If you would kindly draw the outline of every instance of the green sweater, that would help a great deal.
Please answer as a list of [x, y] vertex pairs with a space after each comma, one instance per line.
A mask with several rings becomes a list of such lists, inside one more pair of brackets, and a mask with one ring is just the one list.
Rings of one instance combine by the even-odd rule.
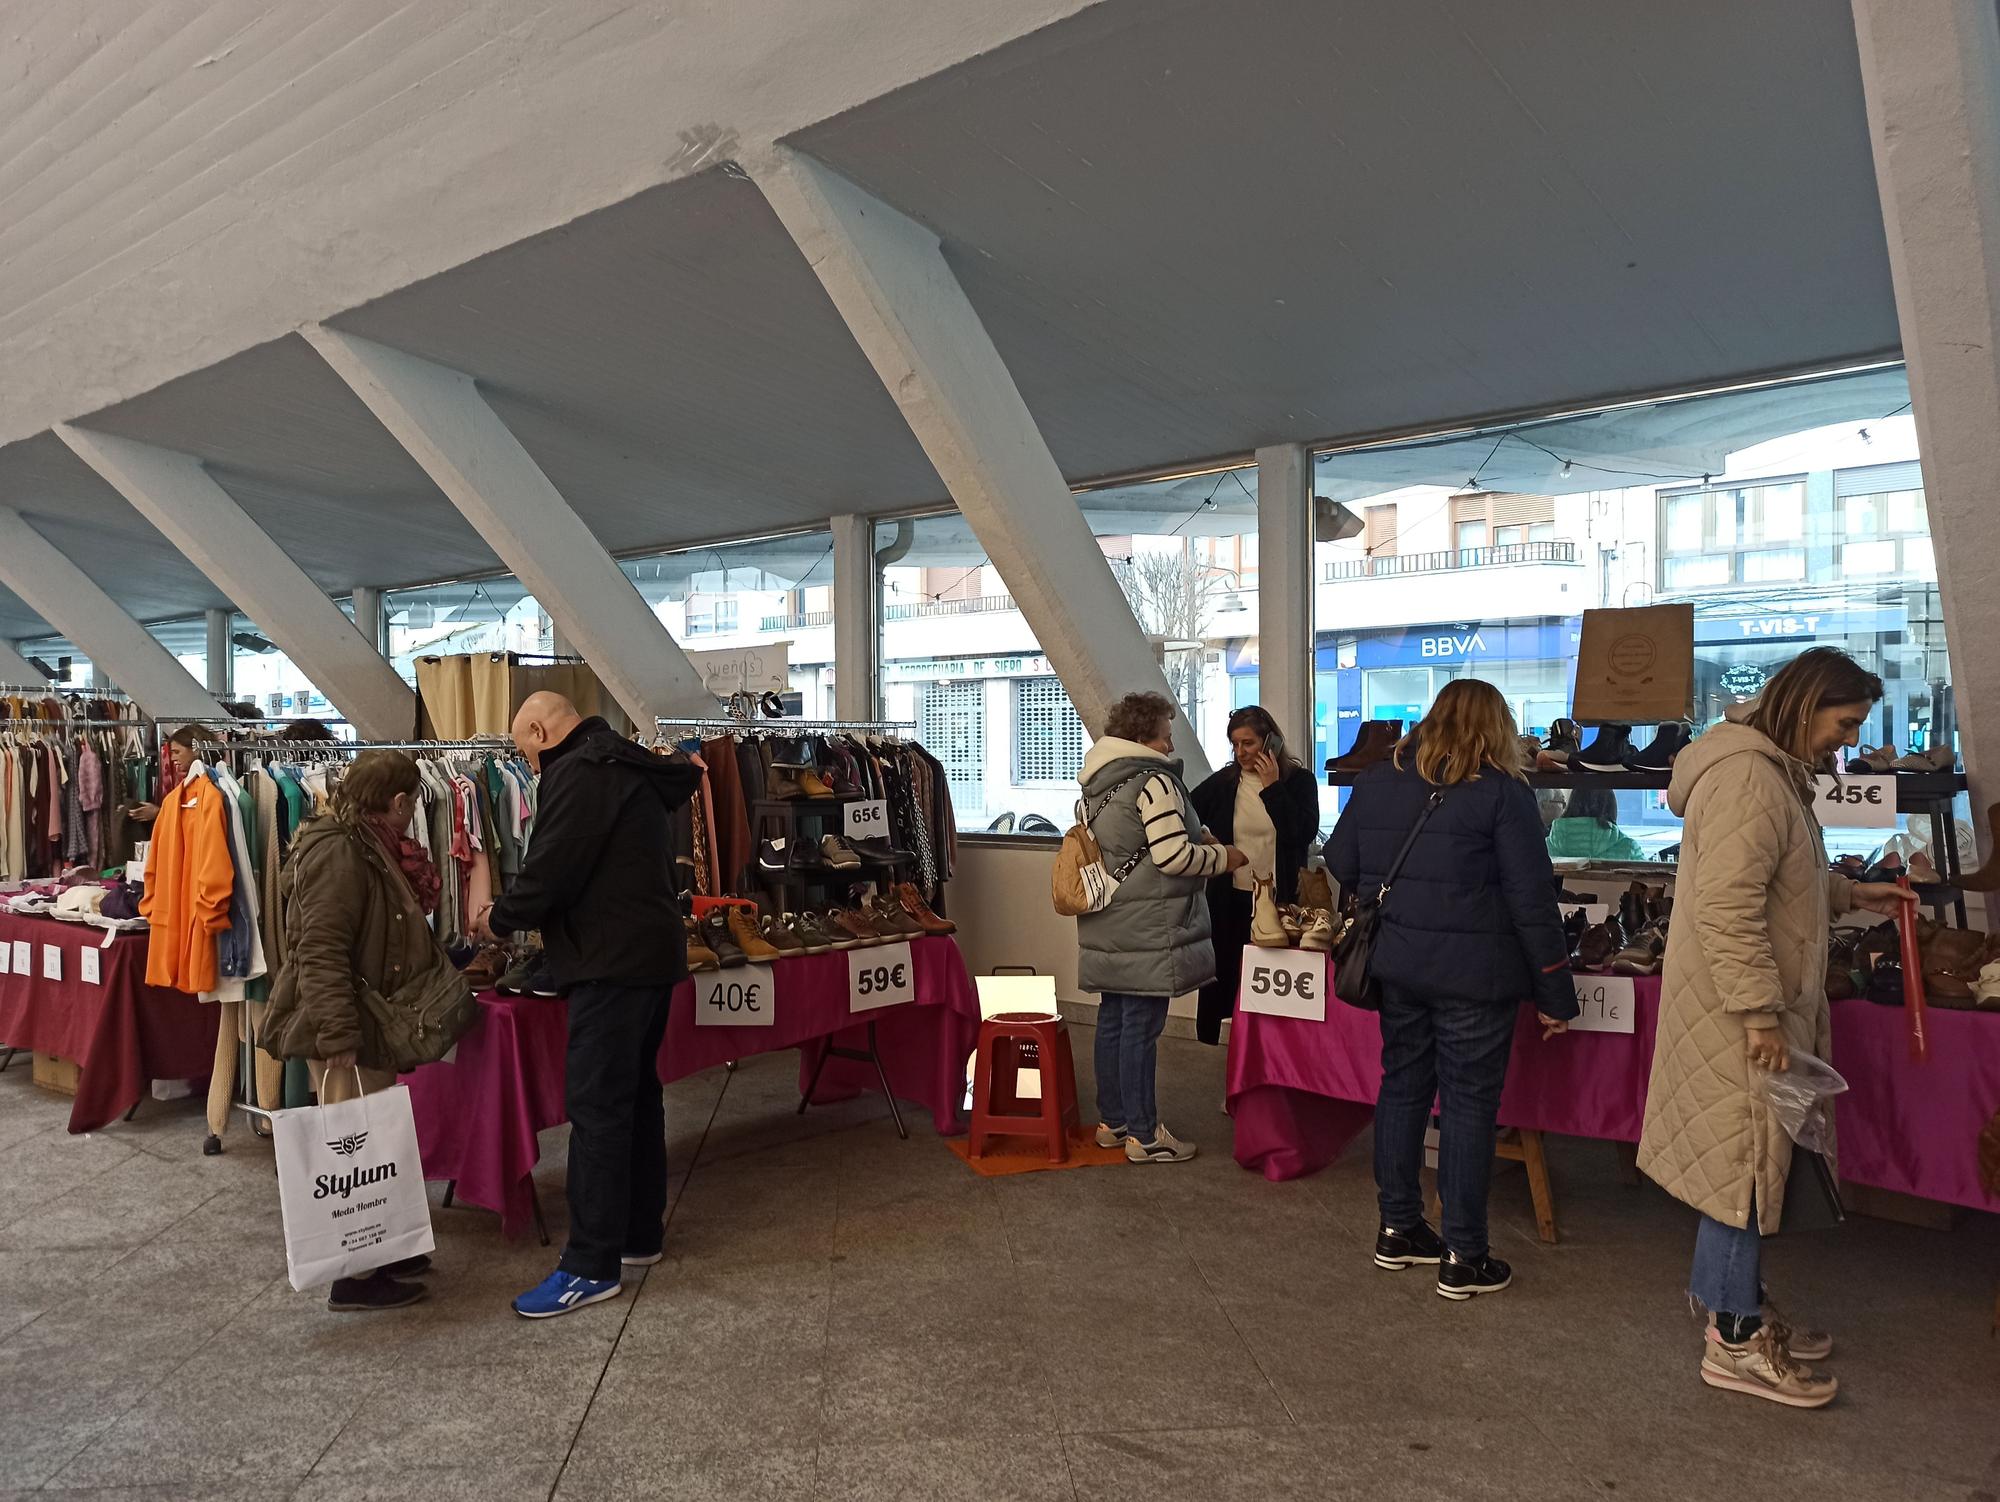
[[1555, 820], [1548, 832], [1547, 843], [1551, 858], [1577, 858], [1631, 861], [1643, 859], [1643, 851], [1639, 845], [1612, 825], [1607, 825], [1594, 818], [1566, 818]]

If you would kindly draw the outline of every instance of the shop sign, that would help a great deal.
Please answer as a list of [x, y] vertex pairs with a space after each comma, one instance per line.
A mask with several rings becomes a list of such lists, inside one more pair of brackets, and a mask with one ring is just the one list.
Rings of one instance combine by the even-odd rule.
[[1517, 623], [1499, 622], [1422, 626], [1365, 636], [1358, 644], [1356, 656], [1359, 667], [1411, 666], [1481, 660], [1524, 662], [1566, 660], [1574, 656], [1577, 638], [1575, 626], [1560, 622]]
[[1904, 630], [1908, 612], [1900, 607], [1873, 610], [1805, 612], [1764, 612], [1747, 615], [1697, 615], [1695, 637], [1697, 644], [1750, 643], [1765, 641], [1791, 641], [1854, 635], [1873, 635]]
[[771, 692], [782, 693], [789, 689], [788, 652], [790, 642], [779, 642], [744, 648], [688, 651], [686, 655], [702, 676], [705, 690], [725, 699], [736, 692], [762, 693]]
[[775, 1025], [775, 989], [773, 967], [768, 964], [748, 964], [725, 970], [701, 973], [695, 976], [696, 1026], [770, 1027]]
[[1822, 774], [1816, 778], [1816, 811], [1823, 827], [1879, 829], [1896, 827], [1897, 804], [1894, 775], [1860, 775], [1841, 777]]
[[1052, 676], [1054, 671], [1044, 654], [1014, 654], [1000, 656], [953, 659], [920, 659], [891, 661], [884, 664], [886, 679], [899, 682], [932, 681], [1002, 677], [1029, 677]]
[[1238, 1002], [1243, 1012], [1321, 1022], [1326, 1018], [1327, 956], [1321, 952], [1251, 948], [1245, 948]]
[[1571, 1030], [1631, 1035], [1635, 1032], [1636, 1000], [1634, 978], [1621, 976], [1573, 975], [1572, 979], [1580, 1014], [1568, 1023]]
[[907, 941], [896, 944], [848, 951], [850, 983], [850, 1014], [866, 1012], [914, 1001], [914, 964], [911, 944]]

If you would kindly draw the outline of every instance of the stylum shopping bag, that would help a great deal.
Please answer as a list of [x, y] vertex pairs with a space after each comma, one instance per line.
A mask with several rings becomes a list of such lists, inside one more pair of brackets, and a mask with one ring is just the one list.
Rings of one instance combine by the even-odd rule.
[[346, 1102], [279, 1111], [272, 1118], [290, 1286], [299, 1292], [435, 1249], [408, 1088], [399, 1085]]

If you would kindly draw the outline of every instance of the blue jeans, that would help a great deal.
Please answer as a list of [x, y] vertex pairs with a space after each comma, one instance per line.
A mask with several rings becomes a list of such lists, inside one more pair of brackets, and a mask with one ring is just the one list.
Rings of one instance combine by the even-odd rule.
[[1763, 1301], [1760, 1239], [1754, 1195], [1747, 1227], [1739, 1229], [1702, 1215], [1699, 1222], [1688, 1291], [1704, 1310], [1715, 1314], [1740, 1317], [1759, 1315]]
[[1421, 1182], [1424, 1137], [1435, 1101], [1440, 1106], [1441, 1126], [1438, 1177], [1444, 1243], [1464, 1258], [1480, 1257], [1488, 1252], [1487, 1205], [1498, 1108], [1517, 1020], [1514, 1006], [1425, 997], [1384, 986], [1381, 1018], [1384, 1074], [1375, 1115], [1375, 1171], [1382, 1224], [1398, 1230], [1412, 1229], [1424, 1218]]
[[1168, 999], [1108, 992], [1100, 996], [1094, 1054], [1099, 1118], [1106, 1125], [1120, 1127], [1142, 1142], [1152, 1142], [1157, 1137], [1158, 1115], [1155, 1091], [1157, 1044], [1168, 1016]]

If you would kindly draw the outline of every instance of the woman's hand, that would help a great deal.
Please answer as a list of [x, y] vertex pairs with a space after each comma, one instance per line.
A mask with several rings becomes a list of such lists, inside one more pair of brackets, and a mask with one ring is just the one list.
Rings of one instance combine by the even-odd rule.
[[1781, 1027], [1755, 1028], [1746, 1028], [1746, 1054], [1752, 1067], [1772, 1072], [1781, 1072], [1789, 1066], [1789, 1055]]
[[131, 808], [128, 816], [135, 821], [149, 823], [155, 821], [159, 812], [159, 805], [149, 802], [141, 802]]
[[1547, 1041], [1558, 1035], [1566, 1033], [1570, 1028], [1567, 1020], [1554, 1018], [1545, 1013], [1538, 1011], [1537, 1018], [1543, 1029], [1543, 1040]]
[[328, 1056], [323, 1062], [326, 1069], [331, 1070], [338, 1069], [343, 1070], [355, 1068], [357, 1064], [357, 1051], [350, 1050], [337, 1054]]
[[1227, 857], [1226, 872], [1234, 872], [1248, 864], [1248, 857], [1243, 851], [1236, 847], [1231, 846], [1227, 848]]
[[1267, 787], [1277, 785], [1281, 778], [1279, 765], [1275, 757], [1267, 751], [1260, 751], [1250, 764], [1248, 770]]
[[1854, 883], [1852, 890], [1852, 900], [1856, 906], [1894, 917], [1899, 915], [1903, 904], [1916, 902], [1917, 894], [1892, 883]]

